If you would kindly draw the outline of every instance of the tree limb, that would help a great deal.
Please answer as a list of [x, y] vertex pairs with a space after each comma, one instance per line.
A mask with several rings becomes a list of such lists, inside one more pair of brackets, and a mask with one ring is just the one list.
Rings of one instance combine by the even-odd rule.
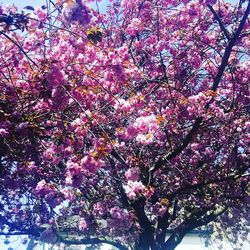
[[151, 245], [152, 250], [153, 249], [155, 249], [155, 244], [153, 234], [153, 229], [150, 221], [146, 215], [144, 210], [145, 204], [146, 199], [143, 197], [141, 197], [132, 203], [132, 206], [136, 213], [137, 218], [141, 228], [141, 231], [138, 246], [137, 244], [137, 249], [144, 250], [148, 250]]
[[[248, 1], [248, 5], [246, 10], [238, 27], [232, 38], [230, 40], [224, 52], [221, 63], [219, 67], [212, 86], [211, 89], [212, 91], [216, 91], [220, 82], [224, 72], [228, 64], [228, 61], [231, 54], [233, 48], [242, 31], [250, 11], [250, 1]], [[168, 161], [172, 159], [181, 153], [189, 144], [192, 140], [194, 135], [199, 128], [203, 120], [202, 116], [201, 117], [196, 118], [192, 128], [188, 133], [182, 143], [177, 146], [175, 150], [162, 159], [158, 160], [155, 164], [155, 166], [151, 173], [153, 173], [158, 170], [161, 166], [165, 165]], [[206, 110], [208, 108], [210, 103], [209, 102], [206, 106]]]
[[183, 191], [184, 191], [197, 188], [201, 188], [210, 184], [222, 182], [230, 180], [235, 180], [241, 177], [244, 172], [248, 169], [248, 166], [246, 166], [240, 170], [242, 171], [237, 172], [239, 173], [232, 174], [222, 178], [216, 178], [206, 181], [207, 180], [194, 184], [187, 185], [178, 189], [172, 193], [168, 195], [169, 200], [178, 194], [179, 194]]
[[222, 31], [226, 37], [229, 42], [230, 39], [230, 35], [228, 31], [225, 27], [223, 23], [222, 22], [222, 21], [218, 15], [210, 4], [207, 4], [208, 7], [213, 14], [215, 18], [218, 22]]
[[77, 240], [75, 239], [71, 239], [73, 240], [66, 239], [60, 236], [59, 238], [59, 242], [63, 243], [67, 245], [80, 245], [97, 244], [103, 244], [103, 243], [111, 245], [118, 248], [118, 249], [123, 250], [128, 250], [128, 248], [124, 246], [120, 243], [106, 239], [93, 238], [81, 239]]
[[21, 52], [25, 55], [27, 59], [31, 62], [37, 67], [38, 67], [38, 64], [29, 57], [28, 55], [20, 45], [10, 37], [6, 34], [4, 32], [0, 31], [0, 35], [1, 34], [7, 38], [9, 40], [15, 45], [16, 45]]

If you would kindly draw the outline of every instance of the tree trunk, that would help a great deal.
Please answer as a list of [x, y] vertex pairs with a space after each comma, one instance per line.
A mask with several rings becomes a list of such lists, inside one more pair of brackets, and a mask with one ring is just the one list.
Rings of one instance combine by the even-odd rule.
[[180, 229], [182, 230], [179, 230], [171, 235], [168, 240], [164, 243], [162, 248], [160, 249], [170, 250], [174, 250], [181, 242], [185, 235], [187, 231], [184, 229]]
[[140, 240], [140, 242], [135, 246], [135, 250], [173, 250], [180, 244], [186, 233], [184, 229], [183, 231], [179, 232], [173, 233], [167, 241], [163, 243], [155, 240], [150, 240], [150, 239], [146, 237]]

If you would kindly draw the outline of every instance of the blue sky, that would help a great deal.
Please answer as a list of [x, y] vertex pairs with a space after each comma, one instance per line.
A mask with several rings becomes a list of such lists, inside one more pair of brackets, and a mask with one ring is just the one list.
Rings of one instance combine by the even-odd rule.
[[[29, 5], [34, 7], [38, 7], [44, 5], [46, 5], [46, 0], [0, 0], [0, 3], [9, 4], [15, 4], [19, 9], [23, 9], [22, 8]], [[103, 3], [98, 3], [101, 10], [104, 10], [108, 3], [108, 1], [107, 0], [103, 0]], [[91, 6], [95, 7], [95, 3], [93, 4], [91, 4]]]
[[22, 8], [28, 5], [32, 5], [34, 7], [41, 6], [45, 4], [47, 2], [44, 0], [34, 0], [36, 1], [28, 0], [1, 0], [0, 2], [6, 4], [14, 4], [20, 8]]
[[[0, 3], [9, 4], [9, 3], [13, 3], [20, 8], [22, 8], [28, 5], [32, 5], [34, 7], [41, 6], [45, 4], [46, 4], [46, 0], [0, 0]], [[103, 5], [104, 8], [104, 5], [106, 5], [108, 1], [106, 0], [104, 0], [102, 4], [100, 3], [99, 2], [99, 6]], [[236, 3], [239, 1], [237, 0], [225, 0], [232, 3]]]

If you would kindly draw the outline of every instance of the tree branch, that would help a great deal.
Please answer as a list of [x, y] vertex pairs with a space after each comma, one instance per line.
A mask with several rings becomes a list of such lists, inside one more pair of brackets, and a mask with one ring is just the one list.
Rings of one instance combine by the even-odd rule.
[[213, 14], [215, 18], [218, 22], [222, 31], [226, 37], [229, 42], [230, 38], [231, 40], [230, 35], [228, 31], [225, 27], [223, 23], [222, 22], [222, 21], [218, 15], [210, 4], [207, 4], [208, 7]]
[[232, 38], [231, 38], [229, 43], [225, 50], [222, 60], [222, 61], [219, 67], [216, 77], [214, 78], [214, 82], [212, 87], [211, 90], [216, 91], [220, 82], [225, 69], [228, 63], [229, 58], [231, 54], [233, 47], [238, 39], [243, 29], [245, 23], [249, 14], [250, 10], [250, 1], [248, 1], [248, 5], [246, 10], [239, 25], [239, 26], [236, 31]]
[[166, 164], [167, 162], [175, 157], [181, 153], [188, 145], [192, 140], [194, 135], [200, 126], [200, 123], [201, 125], [203, 119], [200, 117], [198, 117], [195, 121], [192, 128], [188, 133], [183, 141], [175, 150], [170, 153], [165, 157], [159, 160], [155, 163], [155, 167], [152, 171], [153, 174], [156, 170], [157, 170], [162, 166]]
[[[212, 86], [211, 89], [212, 91], [216, 91], [220, 82], [226, 67], [227, 67], [229, 58], [231, 54], [233, 47], [234, 46], [242, 31], [250, 11], [250, 1], [248, 1], [248, 5], [246, 10], [239, 25], [239, 26], [233, 36], [230, 40], [224, 52], [221, 63], [219, 67]], [[181, 144], [177, 146], [175, 150], [162, 159], [158, 160], [155, 164], [155, 168], [151, 170], [152, 172], [153, 173], [158, 170], [161, 166], [165, 165], [168, 161], [172, 159], [178, 155], [188, 146], [197, 130], [199, 129], [203, 119], [202, 117], [198, 117], [195, 121], [191, 130], [190, 130]], [[208, 103], [205, 108], [207, 109], [208, 108], [210, 103]]]
[[164, 244], [162, 249], [174, 250], [176, 246], [180, 243], [186, 234], [190, 231], [196, 228], [207, 224], [212, 221], [213, 221], [219, 216], [227, 210], [227, 207], [226, 207], [217, 213], [214, 211], [210, 214], [206, 216], [206, 213], [210, 210], [206, 209], [202, 209], [192, 216], [184, 221], [168, 239]]
[[132, 203], [133, 210], [134, 209], [135, 210], [138, 221], [141, 228], [141, 231], [138, 246], [137, 244], [137, 249], [146, 250], [148, 250], [151, 245], [152, 250], [153, 249], [155, 249], [155, 244], [153, 235], [153, 231], [151, 223], [145, 213], [144, 209], [145, 205], [145, 201], [146, 201], [144, 197], [141, 197]]
[[38, 67], [38, 64], [29, 57], [28, 55], [20, 45], [10, 37], [6, 34], [4, 32], [0, 31], [0, 35], [1, 34], [7, 38], [9, 40], [15, 45], [16, 45], [21, 52], [25, 55], [27, 59], [31, 62], [37, 67]]
[[237, 172], [239, 173], [232, 174], [222, 178], [216, 178], [206, 181], [204, 181], [194, 184], [187, 185], [178, 189], [174, 192], [168, 195], [167, 197], [170, 199], [174, 197], [178, 194], [181, 194], [182, 191], [184, 191], [197, 188], [201, 188], [210, 184], [222, 182], [230, 180], [235, 180], [241, 177], [244, 172], [248, 169], [248, 166], [246, 166], [240, 170], [242, 171]]
[[67, 245], [80, 245], [97, 244], [103, 244], [103, 243], [111, 245], [118, 248], [118, 249], [123, 250], [128, 250], [128, 248], [124, 246], [120, 243], [106, 239], [93, 238], [81, 239], [77, 240], [75, 239], [71, 239], [73, 240], [66, 239], [60, 236], [59, 238], [59, 242], [63, 243]]

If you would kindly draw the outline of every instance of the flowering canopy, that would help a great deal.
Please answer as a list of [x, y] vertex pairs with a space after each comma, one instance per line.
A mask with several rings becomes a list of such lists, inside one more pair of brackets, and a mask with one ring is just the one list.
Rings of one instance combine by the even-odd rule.
[[250, 44], [249, 0], [232, 5], [221, 0], [192, 1], [170, 0], [113, 0], [105, 13], [100, 12], [99, 7], [91, 9], [89, 1], [76, 0], [66, 1], [60, 0], [38, 8], [26, 6], [26, 13], [20, 13], [14, 6], [0, 7], [0, 39], [1, 53], [0, 76], [0, 226], [1, 234], [22, 233], [36, 236], [48, 242], [90, 244], [107, 242], [121, 249], [174, 249], [189, 231], [207, 225], [209, 231], [216, 232], [216, 237], [220, 239], [226, 229], [228, 238], [234, 242], [247, 237], [249, 222], [249, 177], [248, 173], [250, 128], [249, 114]]

